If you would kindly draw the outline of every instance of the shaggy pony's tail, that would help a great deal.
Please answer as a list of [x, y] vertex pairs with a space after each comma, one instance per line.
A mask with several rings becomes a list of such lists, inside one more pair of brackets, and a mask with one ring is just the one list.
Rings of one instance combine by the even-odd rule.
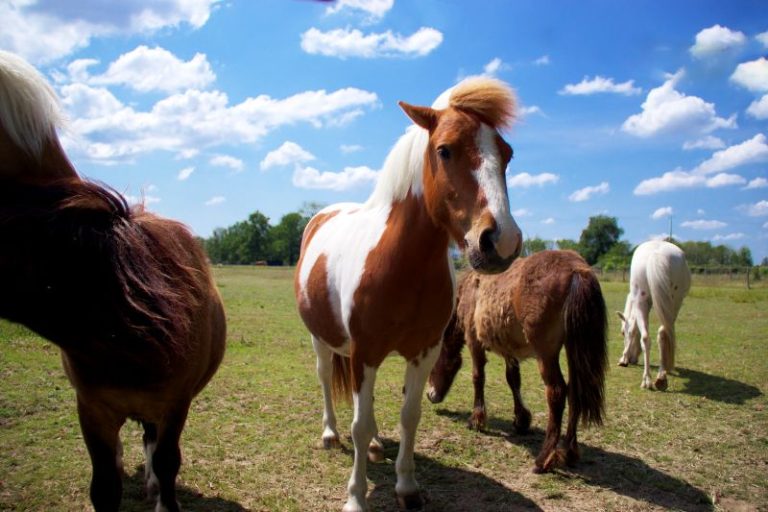
[[605, 303], [598, 280], [591, 271], [575, 271], [572, 276], [570, 288], [564, 307], [564, 315], [566, 334], [566, 351], [569, 370], [568, 399], [571, 421], [574, 426], [580, 417], [585, 426], [589, 424], [602, 425], [605, 405], [605, 375], [607, 367], [607, 316]]
[[332, 360], [332, 395], [334, 402], [338, 403], [341, 399], [350, 404], [352, 397], [352, 386], [350, 358], [334, 353]]

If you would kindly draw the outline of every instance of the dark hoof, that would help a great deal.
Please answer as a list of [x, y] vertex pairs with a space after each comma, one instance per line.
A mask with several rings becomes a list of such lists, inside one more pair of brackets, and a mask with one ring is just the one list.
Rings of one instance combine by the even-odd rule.
[[399, 510], [404, 511], [417, 511], [422, 510], [424, 505], [424, 501], [420, 493], [416, 491], [416, 493], [404, 496], [397, 495], [397, 503]]
[[618, 364], [619, 367], [627, 367], [628, 365], [628, 363], [626, 362], [620, 361]]
[[375, 463], [381, 462], [385, 459], [384, 452], [382, 447], [377, 445], [369, 445], [367, 452], [367, 457], [370, 462]]
[[327, 438], [322, 439], [323, 444], [323, 448], [327, 450], [333, 449], [337, 449], [341, 448], [341, 444], [339, 438], [335, 437], [331, 437]]
[[667, 390], [668, 386], [668, 382], [667, 378], [657, 378], [654, 383], [654, 387], [659, 391], [663, 391]]
[[468, 422], [468, 426], [471, 430], [482, 431], [486, 428], [486, 416], [484, 412], [474, 411], [471, 415]]
[[527, 409], [524, 413], [519, 416], [515, 416], [514, 420], [513, 425], [517, 434], [524, 435], [528, 433], [530, 428], [531, 420], [531, 413]]
[[543, 474], [547, 472], [547, 470], [541, 466], [535, 465], [534, 466], [532, 469], [532, 473], [537, 474]]
[[438, 393], [431, 389], [427, 392], [427, 397], [430, 402], [434, 404], [438, 404], [442, 402], [444, 400], [444, 396], [439, 395]]

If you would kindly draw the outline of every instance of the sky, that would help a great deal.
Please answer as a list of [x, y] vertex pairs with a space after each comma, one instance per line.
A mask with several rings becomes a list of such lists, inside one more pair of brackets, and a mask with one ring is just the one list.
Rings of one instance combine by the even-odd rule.
[[428, 106], [444, 91], [465, 77], [490, 74], [515, 88], [519, 102], [517, 123], [504, 134], [516, 153], [506, 172], [511, 210], [526, 237], [577, 239], [592, 215], [613, 215], [631, 244], [673, 233], [674, 238], [749, 247], [756, 263], [768, 255], [768, 10], [764, 1], [728, 0], [547, 1], [512, 0], [338, 0], [330, 3], [305, 0], [77, 0], [0, 0], [0, 49], [18, 53], [40, 69], [56, 88], [69, 121], [61, 136], [69, 156], [82, 175], [103, 182], [160, 214], [182, 220], [200, 237], [244, 219], [258, 209], [276, 224], [284, 214], [298, 210], [306, 203], [362, 202], [370, 195], [386, 155], [410, 122], [397, 105], [398, 100]]

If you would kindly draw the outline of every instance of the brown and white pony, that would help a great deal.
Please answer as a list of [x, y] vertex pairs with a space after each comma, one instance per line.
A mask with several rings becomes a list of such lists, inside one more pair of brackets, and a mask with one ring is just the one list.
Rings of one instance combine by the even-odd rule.
[[[570, 251], [543, 251], [518, 260], [504, 273], [497, 276], [484, 276], [473, 272], [466, 274], [459, 287], [456, 311], [446, 331], [440, 356], [430, 376], [429, 400], [437, 404], [445, 398], [461, 365], [461, 351], [466, 341], [473, 361], [474, 407], [470, 420], [470, 427], [479, 430], [485, 428], [486, 416], [484, 397], [486, 351], [491, 351], [503, 357], [506, 363], [506, 378], [514, 397], [514, 426], [519, 434], [528, 431], [532, 414], [523, 404], [520, 392], [521, 381], [519, 361], [535, 356], [546, 388], [549, 416], [544, 444], [535, 461], [534, 472], [544, 472], [563, 461], [570, 465], [578, 460], [577, 428], [580, 418], [583, 424], [601, 424], [604, 416], [604, 378], [607, 365], [606, 330], [606, 309], [599, 282], [587, 264], [577, 253]], [[565, 454], [558, 447], [566, 396], [569, 408], [568, 428], [564, 440]], [[569, 383], [565, 382], [559, 364], [559, 354], [565, 345], [569, 372]]]
[[117, 511], [122, 497], [122, 449], [118, 433], [128, 417], [142, 423], [147, 460], [145, 476], [148, 494], [159, 494], [155, 511], [176, 511], [175, 481], [181, 462], [179, 440], [192, 399], [208, 383], [221, 362], [225, 347], [225, 318], [221, 301], [203, 252], [189, 231], [181, 223], [157, 217], [140, 207], [131, 209], [118, 193], [79, 178], [60, 145], [56, 132], [60, 117], [56, 94], [35, 69], [15, 55], [0, 51], [0, 242], [0, 317], [22, 324], [61, 347], [64, 370], [76, 391], [79, 420], [93, 468], [90, 495], [95, 511]]
[[354, 418], [351, 429], [356, 454], [344, 511], [366, 510], [366, 450], [371, 443], [371, 459], [382, 456], [373, 409], [375, 373], [387, 356], [396, 353], [408, 360], [400, 422], [401, 440], [396, 466], [398, 503], [404, 508], [418, 508], [423, 504], [414, 475], [414, 436], [420, 418], [421, 398], [428, 374], [439, 352], [443, 331], [453, 310], [455, 281], [448, 249], [452, 239], [466, 252], [473, 267], [484, 272], [502, 272], [521, 251], [521, 233], [510, 214], [504, 174], [513, 151], [497, 131], [513, 120], [515, 103], [511, 90], [498, 80], [474, 77], [443, 93], [431, 108], [399, 103], [414, 123], [398, 141], [387, 158], [373, 194], [365, 204], [336, 204], [321, 211], [308, 223], [303, 236], [301, 255], [295, 277], [295, 289], [300, 315], [311, 333], [317, 357], [317, 370], [324, 398], [323, 441], [326, 447], [339, 445], [331, 391], [353, 395]]

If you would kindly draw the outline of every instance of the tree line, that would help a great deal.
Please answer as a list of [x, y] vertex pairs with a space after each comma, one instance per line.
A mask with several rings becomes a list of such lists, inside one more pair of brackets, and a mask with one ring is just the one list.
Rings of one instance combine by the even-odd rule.
[[[295, 265], [298, 260], [303, 230], [309, 220], [323, 205], [316, 203], [305, 203], [300, 210], [284, 215], [276, 225], [271, 225], [269, 218], [259, 211], [253, 213], [246, 219], [226, 228], [217, 228], [209, 239], [202, 240], [212, 264], [250, 264]], [[536, 237], [524, 240], [524, 254], [528, 255], [547, 249], [565, 249], [576, 250], [591, 266], [598, 266], [607, 271], [629, 267], [634, 248], [627, 240], [621, 240], [624, 230], [619, 225], [616, 217], [598, 215], [590, 218], [578, 241], [570, 239], [546, 240]], [[694, 241], [681, 242], [673, 239], [671, 241], [682, 248], [691, 267], [749, 267], [753, 265], [751, 252], [747, 246], [735, 250], [723, 245], [713, 246], [710, 242]]]

